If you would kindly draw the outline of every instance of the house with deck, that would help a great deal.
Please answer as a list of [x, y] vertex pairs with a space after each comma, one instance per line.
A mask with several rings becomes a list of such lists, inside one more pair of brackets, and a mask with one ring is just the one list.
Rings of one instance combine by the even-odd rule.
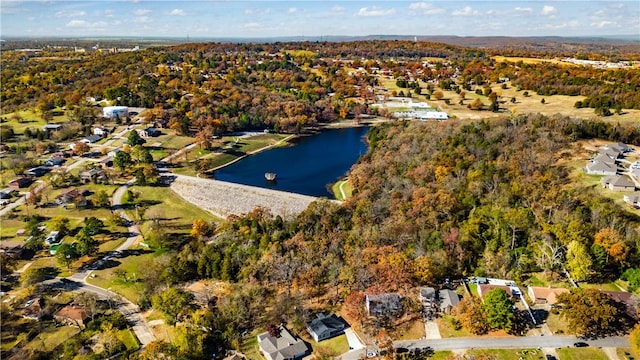
[[301, 359], [310, 353], [310, 350], [302, 339], [291, 334], [285, 326], [281, 325], [276, 334], [271, 334], [267, 332], [262, 333], [257, 336], [258, 345], [261, 353], [269, 360], [292, 360]]

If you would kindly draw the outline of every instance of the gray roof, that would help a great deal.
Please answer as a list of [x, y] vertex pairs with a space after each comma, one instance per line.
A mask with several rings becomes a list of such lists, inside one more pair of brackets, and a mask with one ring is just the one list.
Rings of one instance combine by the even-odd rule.
[[622, 152], [617, 149], [611, 148], [604, 147], [606, 148], [602, 148], [599, 152], [599, 154], [605, 154], [610, 157], [614, 159], [618, 158]]
[[615, 159], [604, 153], [599, 153], [594, 157], [592, 161], [595, 162], [602, 162], [610, 164], [614, 164], [615, 163]]
[[441, 308], [445, 308], [449, 306], [454, 307], [460, 302], [459, 297], [457, 293], [451, 290], [450, 290], [444, 289], [446, 290], [441, 290], [439, 291], [439, 295], [441, 306]]
[[422, 299], [435, 299], [436, 293], [434, 288], [432, 287], [425, 287], [420, 289], [420, 295]]
[[271, 336], [268, 332], [262, 333], [257, 336], [259, 347], [270, 360], [282, 360], [291, 359], [304, 354], [308, 351], [306, 344], [300, 339], [293, 336], [284, 326], [280, 326], [280, 336], [278, 337]]
[[611, 183], [612, 186], [617, 187], [635, 187], [635, 183], [627, 176], [625, 175], [619, 176], [617, 174]]
[[345, 322], [338, 318], [335, 314], [328, 315], [322, 314], [318, 314], [317, 318], [311, 321], [308, 326], [308, 330], [314, 334], [318, 337], [324, 333], [344, 330], [347, 326]]
[[587, 170], [590, 171], [609, 172], [613, 172], [614, 174], [617, 170], [616, 166], [613, 164], [606, 163], [602, 162], [589, 162], [586, 166]]

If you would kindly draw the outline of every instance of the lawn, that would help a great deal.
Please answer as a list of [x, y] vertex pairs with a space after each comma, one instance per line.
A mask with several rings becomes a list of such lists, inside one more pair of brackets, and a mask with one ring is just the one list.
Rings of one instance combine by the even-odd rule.
[[[343, 201], [347, 198], [352, 196], [352, 188], [351, 188], [349, 180], [345, 178], [333, 184], [332, 188], [332, 192], [337, 200], [339, 200]], [[345, 196], [343, 197], [341, 192], [344, 191]], [[341, 190], [342, 187], [342, 191]]]
[[442, 338], [461, 337], [469, 337], [474, 335], [467, 331], [464, 327], [460, 327], [460, 329], [456, 330], [453, 323], [454, 317], [449, 315], [443, 315], [442, 317], [437, 319], [437, 322], [440, 332]]
[[631, 349], [629, 348], [618, 348], [617, 347], [616, 352], [620, 360], [635, 360], [635, 357], [631, 351]]
[[[148, 263], [162, 254], [159, 252], [144, 252], [139, 249], [134, 253], [132, 253], [122, 259], [114, 259], [110, 262], [112, 266], [107, 268], [93, 271], [94, 277], [88, 277], [87, 282], [100, 287], [108, 289], [123, 296], [134, 303], [138, 303], [140, 294], [142, 294], [144, 287], [142, 283], [138, 281], [140, 274], [144, 274], [144, 269]], [[121, 276], [115, 274], [120, 271], [123, 272]]]
[[127, 350], [131, 351], [135, 351], [139, 349], [140, 347], [139, 343], [136, 337], [132, 331], [131, 329], [127, 328], [128, 329], [120, 330], [117, 335], [117, 336], [120, 341], [122, 341], [125, 345]]
[[545, 359], [545, 356], [542, 351], [535, 349], [477, 349], [473, 350], [469, 350], [466, 354], [478, 358], [482, 357], [485, 358], [499, 360], [526, 360]]
[[558, 314], [554, 314], [553, 312], [549, 312], [546, 322], [547, 326], [548, 326], [550, 331], [554, 334], [561, 334], [565, 333], [568, 325], [567, 321]]
[[435, 351], [435, 353], [430, 357], [428, 358], [431, 360], [444, 360], [451, 359], [453, 356], [453, 352], [448, 350], [442, 350], [440, 351]]
[[424, 338], [425, 336], [425, 327], [424, 323], [422, 319], [418, 318], [402, 324], [393, 332], [397, 332], [397, 340], [408, 340]]
[[26, 349], [37, 349], [46, 351], [50, 351], [66, 341], [68, 339], [76, 335], [80, 330], [73, 326], [63, 326], [55, 327], [52, 322], [38, 335], [28, 343], [25, 346]]
[[315, 354], [329, 355], [335, 357], [340, 355], [349, 351], [349, 345], [345, 334], [329, 339], [321, 341], [320, 343], [312, 342], [312, 346]]
[[244, 341], [242, 342], [240, 351], [250, 360], [264, 360], [264, 357], [260, 353], [257, 341], [257, 336], [261, 331], [257, 329], [244, 337]]
[[596, 348], [589, 347], [581, 348], [570, 348], [564, 348], [556, 349], [560, 360], [582, 360], [586, 359], [593, 360], [609, 360], [605, 353], [601, 350]]

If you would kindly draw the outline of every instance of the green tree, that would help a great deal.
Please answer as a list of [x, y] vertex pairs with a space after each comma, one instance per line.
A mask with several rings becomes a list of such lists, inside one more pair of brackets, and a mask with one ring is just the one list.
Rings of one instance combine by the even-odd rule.
[[640, 289], [640, 268], [632, 268], [628, 269], [622, 274], [621, 279], [628, 282], [629, 291], [634, 292], [639, 289]]
[[133, 161], [137, 163], [149, 164], [153, 163], [153, 158], [149, 150], [141, 145], [137, 145], [132, 148], [131, 149], [130, 154]]
[[186, 315], [191, 312], [192, 302], [194, 298], [192, 294], [183, 290], [175, 288], [171, 288], [159, 294], [155, 295], [152, 299], [152, 304], [154, 308], [163, 312], [164, 313], [169, 324], [175, 325], [181, 316]]
[[53, 230], [54, 231], [58, 231], [60, 232], [60, 236], [62, 237], [66, 236], [69, 232], [69, 226], [70, 222], [69, 218], [62, 216], [58, 216], [53, 218], [49, 221], [49, 228]]
[[78, 258], [78, 253], [75, 247], [70, 244], [66, 243], [62, 243], [57, 248], [55, 256], [59, 263], [64, 264], [69, 268], [71, 263]]
[[131, 147], [135, 147], [137, 145], [141, 145], [147, 142], [146, 141], [146, 140], [140, 137], [140, 136], [136, 130], [132, 130], [129, 134], [127, 138], [127, 144], [131, 146]]
[[20, 275], [20, 284], [24, 287], [40, 283], [46, 279], [47, 272], [45, 268], [41, 268], [29, 267]]
[[42, 249], [44, 245], [44, 241], [45, 235], [44, 230], [39, 221], [37, 217], [33, 216], [28, 220], [26, 227], [26, 232], [29, 236], [25, 244], [25, 248], [32, 251], [37, 251]]
[[101, 208], [109, 208], [111, 207], [111, 203], [110, 198], [106, 191], [101, 189], [100, 188], [95, 194], [92, 199], [94, 206]]
[[591, 273], [592, 261], [585, 245], [575, 240], [569, 243], [567, 247], [566, 260], [566, 266], [572, 277], [576, 280], [581, 281], [587, 279]]
[[77, 242], [77, 250], [80, 255], [93, 255], [97, 251], [99, 246], [99, 242], [88, 232], [86, 227], [80, 230], [75, 238]]
[[100, 233], [102, 230], [104, 226], [104, 222], [101, 220], [95, 217], [87, 217], [89, 218], [85, 218], [83, 231], [92, 236]]
[[115, 156], [113, 162], [114, 160], [114, 166], [118, 167], [121, 171], [123, 171], [129, 166], [132, 164], [131, 156], [126, 152], [122, 151], [118, 151]]
[[602, 292], [596, 289], [588, 289], [574, 288], [568, 293], [558, 295], [558, 304], [561, 306], [560, 315], [568, 321], [568, 329], [577, 335], [588, 336], [600, 336], [610, 334], [616, 330], [619, 326], [618, 319], [622, 317], [623, 313], [621, 306], [613, 301], [608, 294]]
[[486, 314], [487, 324], [493, 329], [501, 329], [510, 332], [514, 329], [515, 321], [517, 317], [514, 311], [514, 303], [513, 298], [502, 289], [498, 288], [491, 290], [484, 295], [484, 309]]

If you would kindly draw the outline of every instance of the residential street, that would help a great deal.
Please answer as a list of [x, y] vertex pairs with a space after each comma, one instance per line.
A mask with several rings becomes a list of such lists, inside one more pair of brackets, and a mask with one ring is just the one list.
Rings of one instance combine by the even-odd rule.
[[[528, 336], [526, 337], [489, 337], [455, 338], [399, 341], [394, 342], [394, 346], [398, 348], [413, 349], [418, 348], [422, 349], [428, 347], [436, 351], [441, 350], [455, 350], [505, 348], [550, 348], [573, 347], [574, 342], [583, 341], [594, 347], [610, 348], [621, 347], [630, 347], [627, 337], [610, 337], [601, 339], [584, 341], [573, 336]], [[366, 355], [366, 349], [349, 351], [339, 357], [343, 360], [357, 360]]]

